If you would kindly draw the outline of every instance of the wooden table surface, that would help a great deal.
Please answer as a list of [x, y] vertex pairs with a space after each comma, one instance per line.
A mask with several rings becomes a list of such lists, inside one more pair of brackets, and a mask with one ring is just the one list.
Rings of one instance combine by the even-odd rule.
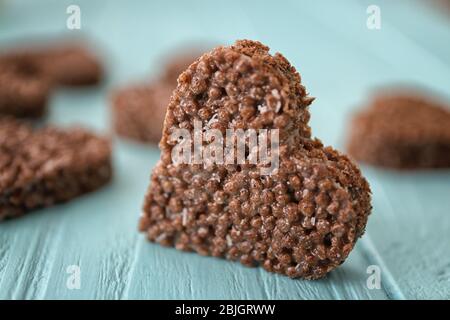
[[[190, 254], [148, 243], [137, 231], [137, 223], [150, 172], [160, 155], [157, 148], [116, 140], [114, 144], [115, 177], [112, 183], [102, 190], [67, 203], [0, 224], [0, 299], [148, 299], [192, 299], [397, 299], [450, 298], [450, 171], [422, 172], [398, 172], [361, 167], [373, 190], [373, 210], [366, 231], [345, 263], [326, 278], [318, 281], [292, 280], [286, 277], [270, 274], [259, 268], [246, 268], [237, 263]], [[350, 114], [361, 105], [374, 88], [399, 83], [423, 85], [448, 99], [450, 95], [450, 17], [443, 7], [413, 0], [331, 1], [180, 1], [14, 1], [2, 0], [0, 4], [0, 47], [4, 48], [16, 44], [17, 40], [62, 33], [79, 34], [66, 29], [66, 7], [74, 2], [81, 7], [82, 33], [101, 49], [108, 67], [108, 81], [101, 88], [58, 91], [52, 98], [47, 122], [64, 126], [78, 122], [101, 132], [109, 130], [109, 110], [108, 95], [113, 87], [154, 75], [158, 72], [160, 58], [172, 48], [192, 41], [229, 44], [240, 38], [257, 39], [285, 55], [298, 69], [309, 92], [318, 99], [311, 106], [313, 133], [327, 144], [342, 149]], [[366, 8], [371, 4], [378, 5], [381, 10], [381, 30], [368, 30]], [[369, 289], [367, 267], [377, 265], [381, 271], [381, 289]], [[81, 285], [80, 289], [71, 289], [66, 285], [70, 275], [67, 268], [73, 265], [80, 266]]]

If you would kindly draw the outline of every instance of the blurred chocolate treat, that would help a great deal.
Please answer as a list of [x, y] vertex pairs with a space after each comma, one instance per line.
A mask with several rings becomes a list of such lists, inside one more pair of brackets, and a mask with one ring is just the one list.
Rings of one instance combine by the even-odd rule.
[[111, 153], [109, 141], [80, 128], [73, 128], [64, 130], [51, 127], [33, 129], [28, 125], [9, 118], [0, 118], [0, 220], [19, 216], [31, 210], [52, 205], [70, 200], [82, 194], [98, 189], [109, 181], [112, 175], [111, 162]]
[[177, 80], [180, 74], [189, 67], [189, 65], [193, 63], [196, 59], [200, 57], [204, 51], [193, 49], [182, 49], [181, 51], [174, 55], [169, 56], [166, 60], [167, 62], [163, 71], [161, 79], [168, 84], [175, 88], [177, 84]]
[[380, 94], [371, 101], [368, 106], [353, 117], [350, 128], [347, 150], [356, 160], [377, 166], [401, 169], [440, 168], [450, 167], [450, 106], [435, 101], [425, 95], [420, 95], [403, 90], [396, 93]]
[[162, 129], [167, 105], [173, 88], [163, 83], [161, 84], [156, 83], [152, 84], [140, 84], [121, 89], [115, 92], [112, 99], [112, 107], [113, 125], [117, 134], [124, 137], [142, 142], [151, 142], [157, 144], [161, 137]]
[[187, 50], [170, 57], [166, 60], [167, 63], [160, 77], [153, 80], [152, 82], [132, 85], [115, 91], [112, 100], [112, 112], [114, 131], [121, 136], [146, 143], [158, 144], [161, 138], [164, 119], [170, 96], [177, 84], [177, 77], [193, 62], [202, 54], [197, 51], [189, 51]]
[[[151, 241], [182, 250], [238, 261], [247, 266], [261, 266], [267, 270], [296, 278], [319, 279], [344, 262], [358, 239], [364, 232], [371, 206], [369, 186], [356, 165], [343, 155], [329, 147], [324, 147], [319, 140], [311, 138], [309, 106], [314, 99], [309, 97], [298, 73], [281, 54], [269, 55], [269, 48], [258, 42], [242, 39], [229, 47], [219, 47], [203, 55], [187, 68], [178, 78], [178, 86], [172, 94], [166, 115], [160, 147], [161, 157], [152, 174], [139, 227]], [[234, 163], [206, 162], [196, 163], [194, 152], [186, 162], [173, 161], [172, 154], [179, 141], [176, 129], [187, 129], [192, 133], [196, 121], [200, 121], [203, 130], [217, 129], [225, 136], [226, 129], [268, 129], [279, 133], [279, 149], [271, 149], [272, 156], [278, 156], [279, 164], [268, 174], [262, 174], [263, 168], [268, 169], [265, 162], [239, 164], [234, 154]], [[186, 139], [188, 149], [196, 144]], [[203, 138], [202, 147], [206, 148], [210, 144]]]
[[11, 116], [23, 118], [38, 118], [45, 114], [47, 102], [50, 92], [50, 84], [49, 80], [27, 57], [19, 55], [15, 56], [11, 56], [0, 58], [0, 116]]
[[51, 47], [36, 54], [36, 58], [39, 65], [43, 70], [46, 75], [52, 79], [55, 84], [66, 86], [80, 86], [93, 85], [97, 84], [101, 81], [103, 73], [103, 69], [99, 59], [90, 52], [83, 46], [75, 44], [68, 44]]
[[450, 0], [430, 0], [426, 2], [428, 4], [426, 5], [431, 5], [434, 9], [439, 10], [440, 13], [443, 13], [447, 15], [447, 17], [450, 16]]
[[26, 64], [27, 68], [31, 69], [49, 79], [53, 85], [70, 86], [78, 86], [93, 85], [99, 83], [103, 74], [103, 69], [100, 60], [83, 45], [80, 43], [56, 43], [45, 43], [39, 44], [27, 48], [23, 47], [0, 54], [0, 59], [3, 65], [10, 63], [13, 64]]
[[28, 48], [22, 48], [0, 53], [0, 116], [12, 116], [20, 118], [39, 118], [45, 114], [47, 102], [52, 89], [56, 86], [76, 86], [93, 85], [100, 81], [103, 73], [101, 64], [97, 58], [81, 45], [77, 44], [43, 44]]

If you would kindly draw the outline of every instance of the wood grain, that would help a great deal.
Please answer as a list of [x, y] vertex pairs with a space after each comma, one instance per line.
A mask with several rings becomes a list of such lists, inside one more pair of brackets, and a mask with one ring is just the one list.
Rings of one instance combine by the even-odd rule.
[[[158, 149], [123, 141], [114, 141], [115, 180], [104, 189], [66, 204], [43, 210], [0, 224], [0, 299], [337, 299], [361, 299], [450, 298], [450, 175], [448, 171], [412, 173], [400, 173], [363, 167], [373, 191], [373, 211], [366, 232], [346, 262], [326, 278], [318, 281], [293, 280], [266, 272], [259, 268], [247, 268], [233, 262], [181, 252], [149, 243], [137, 231], [137, 222], [150, 171], [160, 156]], [[228, 44], [239, 38], [256, 39], [283, 53], [300, 71], [303, 82], [316, 100], [311, 108], [313, 133], [326, 143], [342, 149], [349, 115], [358, 108], [372, 90], [381, 85], [403, 82], [420, 84], [449, 96], [450, 70], [448, 50], [450, 22], [435, 17], [434, 12], [413, 1], [381, 1], [382, 30], [372, 31], [366, 28], [366, 1], [346, 1], [345, 5], [335, 1], [285, 1], [281, 3], [255, 1], [171, 1], [111, 2], [79, 1], [83, 16], [83, 32], [90, 35], [103, 50], [109, 72], [108, 83], [96, 90], [60, 90], [52, 99], [48, 122], [64, 126], [77, 121], [102, 132], [109, 129], [108, 95], [112, 87], [156, 74], [160, 67], [159, 58], [171, 48], [190, 41]], [[14, 44], [15, 39], [34, 34], [65, 32], [65, 2], [45, 0], [43, 6], [21, 2], [6, 2], [0, 12], [0, 47]], [[366, 268], [378, 264], [382, 273], [382, 290], [368, 290]], [[81, 289], [70, 290], [66, 285], [69, 265], [79, 265], [81, 272]]]

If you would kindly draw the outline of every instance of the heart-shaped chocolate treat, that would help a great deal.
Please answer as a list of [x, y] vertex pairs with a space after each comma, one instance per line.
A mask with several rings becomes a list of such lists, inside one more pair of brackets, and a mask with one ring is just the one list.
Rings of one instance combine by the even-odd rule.
[[110, 181], [112, 175], [111, 160], [111, 149], [109, 140], [82, 128], [60, 129], [51, 126], [35, 129], [24, 123], [6, 117], [0, 119], [0, 221], [9, 218], [18, 217], [29, 211], [59, 203], [68, 201], [78, 196], [98, 189]]
[[378, 166], [402, 169], [435, 168], [441, 168], [450, 167], [450, 108], [429, 98], [405, 91], [375, 96], [368, 108], [356, 114], [352, 121], [348, 144], [348, 152], [359, 161]]
[[256, 41], [242, 40], [229, 47], [219, 47], [197, 59], [178, 79], [178, 86], [171, 96], [160, 144], [161, 158], [153, 172], [139, 228], [147, 233], [149, 240], [179, 249], [238, 261], [249, 266], [262, 265], [266, 270], [294, 277], [313, 279], [322, 277], [344, 261], [364, 231], [371, 208], [369, 186], [357, 167], [347, 157], [311, 138], [308, 107], [314, 99], [308, 96], [297, 72], [281, 54], [269, 55], [269, 48]]

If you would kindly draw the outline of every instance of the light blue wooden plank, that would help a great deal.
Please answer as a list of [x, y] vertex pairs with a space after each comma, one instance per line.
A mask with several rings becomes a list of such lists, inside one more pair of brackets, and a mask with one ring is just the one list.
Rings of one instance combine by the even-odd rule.
[[47, 283], [50, 276], [58, 245], [62, 238], [62, 229], [58, 229], [58, 221], [61, 217], [59, 216], [55, 217], [55, 210], [49, 209], [45, 216], [39, 217], [33, 216], [18, 222], [19, 226], [15, 223], [6, 222], [1, 228], [2, 239], [6, 241], [1, 245], [2, 260], [6, 259], [7, 264], [3, 267], [0, 286], [0, 299], [10, 298], [17, 299], [42, 298], [45, 292]]
[[[367, 7], [356, 1], [351, 1], [344, 6], [332, 1], [327, 1], [327, 6], [321, 6], [317, 3], [302, 7], [305, 12], [315, 19], [318, 24], [322, 24], [331, 33], [350, 51], [356, 50], [361, 56], [368, 55], [372, 58], [366, 63], [371, 63], [378, 59], [388, 65], [383, 71], [394, 76], [396, 80], [430, 87], [444, 93], [448, 93], [448, 86], [450, 75], [450, 67], [443, 62], [432, 53], [423, 48], [406, 36], [386, 19], [382, 19], [382, 26], [380, 30], [369, 30], [366, 26], [366, 20], [368, 16], [366, 12]], [[367, 74], [365, 78], [371, 78], [373, 74]], [[292, 1], [291, 2], [299, 7], [298, 2]], [[328, 19], [332, 15], [337, 19]], [[368, 79], [362, 79], [363, 84]]]
[[449, 232], [450, 228], [450, 220], [448, 216], [450, 205], [450, 172], [446, 171], [438, 172], [425, 172], [417, 174], [388, 172], [367, 168], [366, 173], [371, 180], [374, 194], [374, 212], [371, 223], [374, 231], [373, 243], [381, 254], [389, 269], [406, 297], [418, 299], [450, 299], [450, 259], [448, 254], [450, 250]]
[[[431, 205], [431, 216], [435, 224], [449, 204], [445, 201], [434, 203], [442, 197], [448, 181], [448, 176], [425, 175], [423, 187], [411, 188], [410, 184], [420, 180], [409, 178], [400, 183], [397, 176], [365, 169], [374, 190], [374, 213], [370, 219], [367, 234], [357, 246], [346, 263], [325, 279], [315, 282], [290, 279], [267, 273], [260, 269], [248, 269], [236, 263], [184, 253], [149, 243], [136, 230], [138, 217], [151, 168], [158, 158], [158, 150], [120, 142], [115, 149], [116, 176], [112, 184], [103, 190], [65, 205], [46, 210], [0, 225], [0, 298], [219, 298], [306, 299], [311, 298], [362, 299], [448, 297], [449, 262], [439, 254], [448, 252], [448, 220], [433, 230], [420, 213]], [[369, 33], [365, 26], [365, 11], [363, 6], [355, 5], [343, 8], [331, 2], [294, 2], [281, 6], [257, 1], [229, 2], [194, 1], [192, 10], [186, 1], [158, 2], [154, 1], [128, 2], [79, 1], [85, 18], [83, 29], [104, 46], [110, 73], [110, 81], [98, 91], [61, 91], [53, 97], [49, 122], [65, 126], [78, 121], [98, 130], [108, 130], [107, 95], [111, 87], [153, 74], [159, 69], [158, 59], [166, 50], [190, 40], [230, 43], [237, 38], [247, 37], [260, 40], [286, 55], [298, 68], [308, 89], [318, 98], [312, 108], [312, 128], [325, 143], [341, 146], [348, 114], [362, 101], [371, 87], [391, 81], [414, 79], [445, 92], [448, 70], [441, 59], [432, 56], [432, 49], [417, 48], [416, 43], [398, 29], [383, 25], [383, 34]], [[24, 1], [13, 5], [12, 16], [24, 22], [18, 26], [15, 18], [0, 19], [0, 41], [11, 44], [15, 38], [28, 34], [57, 32], [64, 28], [65, 8], [69, 2], [55, 2], [46, 0], [40, 9], [24, 10]], [[378, 264], [382, 267], [383, 290], [368, 290], [366, 286], [366, 267], [371, 264]], [[69, 290], [66, 286], [67, 277], [66, 268], [72, 264], [80, 264], [82, 277], [81, 290]], [[406, 212], [402, 202], [414, 197], [418, 203], [410, 203]], [[414, 230], [419, 230], [420, 249], [415, 236]], [[409, 66], [431, 61], [414, 69]], [[405, 60], [403, 50], [409, 50]]]
[[[67, 204], [33, 213], [20, 219], [9, 221], [0, 226], [0, 233], [2, 237], [0, 265], [2, 269], [0, 275], [0, 298], [28, 298], [96, 298], [101, 299], [122, 298], [125, 294], [129, 279], [130, 270], [135, 259], [134, 253], [138, 244], [137, 221], [143, 193], [145, 192], [147, 179], [138, 171], [129, 172], [128, 167], [152, 166], [157, 159], [159, 152], [125, 145], [116, 162], [116, 177], [110, 186], [94, 194], [88, 195]], [[81, 290], [69, 290], [66, 285], [68, 275], [65, 270], [71, 265], [80, 265], [82, 278]]]
[[403, 34], [433, 55], [437, 57], [448, 66], [450, 63], [450, 37], [449, 16], [443, 7], [434, 1], [408, 0], [398, 0], [396, 1], [382, 0], [373, 1], [369, 0], [363, 0], [358, 3], [367, 6], [371, 4], [375, 4], [379, 5], [382, 14], [382, 18], [387, 20], [391, 26], [395, 27]]
[[366, 262], [355, 252], [343, 266], [331, 274], [328, 278], [318, 281], [293, 280], [286, 277], [267, 273], [263, 269], [253, 268], [248, 268], [236, 263], [209, 257], [202, 257], [192, 253], [179, 252], [172, 248], [165, 248], [155, 244], [143, 243], [132, 279], [128, 298], [137, 299], [147, 298], [166, 299], [186, 298], [191, 299], [343, 299], [353, 299], [357, 298], [368, 299], [374, 298], [381, 299], [387, 297], [382, 290], [369, 291], [366, 286], [366, 268], [360, 268]]
[[[141, 243], [137, 230], [137, 223], [148, 179], [146, 167], [153, 167], [159, 156], [159, 152], [155, 149], [123, 142], [116, 144], [115, 179], [108, 188], [93, 195], [88, 199], [81, 199], [72, 203], [73, 210], [65, 216], [64, 225], [66, 227], [65, 236], [58, 260], [57, 275], [49, 281], [45, 298], [80, 298], [117, 299], [126, 297], [131, 275], [136, 259], [135, 255]], [[73, 264], [80, 264], [82, 275], [81, 290], [68, 290], [66, 286], [67, 277], [66, 267]]]

